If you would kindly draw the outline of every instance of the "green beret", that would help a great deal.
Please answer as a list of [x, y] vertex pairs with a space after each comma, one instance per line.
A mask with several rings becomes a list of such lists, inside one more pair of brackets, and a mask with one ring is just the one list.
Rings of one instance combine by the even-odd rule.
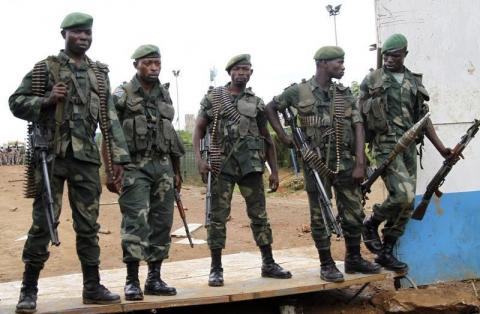
[[381, 52], [383, 54], [388, 51], [392, 50], [396, 50], [404, 48], [408, 47], [407, 46], [407, 40], [405, 36], [401, 34], [394, 34], [389, 37], [386, 40], [383, 44]]
[[337, 46], [324, 46], [317, 50], [317, 51], [314, 56], [314, 60], [330, 60], [344, 57], [345, 53], [343, 49]]
[[61, 24], [61, 29], [69, 29], [74, 28], [91, 29], [92, 27], [93, 21], [93, 17], [87, 14], [78, 12], [74, 12], [69, 14], [64, 18], [64, 19]]
[[154, 45], [148, 44], [146, 45], [142, 45], [138, 47], [132, 55], [131, 58], [137, 60], [151, 55], [151, 57], [160, 57], [160, 52], [158, 47]]
[[251, 56], [248, 54], [239, 54], [241, 55], [237, 55], [231, 58], [228, 62], [225, 69], [228, 72], [230, 72], [231, 68], [236, 65], [239, 64], [247, 64], [251, 65]]

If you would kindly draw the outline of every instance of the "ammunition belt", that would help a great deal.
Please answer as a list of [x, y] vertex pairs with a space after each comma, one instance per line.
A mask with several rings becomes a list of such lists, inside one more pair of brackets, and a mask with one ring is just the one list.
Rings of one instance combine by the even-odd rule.
[[231, 103], [230, 93], [229, 95], [227, 88], [223, 87], [219, 87], [212, 90], [212, 109], [214, 118], [213, 119], [213, 124], [211, 128], [210, 158], [210, 165], [212, 170], [212, 174], [215, 176], [220, 173], [221, 165], [221, 151], [219, 143], [217, 128], [218, 128], [218, 118], [222, 107]]
[[[333, 95], [332, 99], [334, 114], [334, 123], [336, 146], [336, 169], [333, 173], [338, 174], [340, 166], [340, 158], [341, 150], [343, 142], [344, 122], [345, 114], [345, 95], [342, 91], [337, 88], [336, 84], [333, 84]], [[329, 156], [326, 157], [329, 158]]]
[[302, 147], [301, 151], [304, 161], [308, 164], [309, 168], [314, 169], [318, 172], [320, 176], [324, 176], [333, 177], [339, 171], [335, 172], [328, 168], [328, 167], [325, 162], [321, 159], [319, 155], [315, 153], [312, 149], [308, 148], [304, 148]]
[[[32, 137], [33, 129], [33, 125], [30, 121], [27, 126], [27, 137], [26, 141], [25, 162], [25, 170], [24, 193], [24, 198], [35, 198], [37, 191], [35, 180], [35, 175], [34, 152], [33, 141]], [[32, 93], [34, 96], [43, 97], [45, 94], [45, 87], [47, 80], [47, 67], [46, 60], [43, 60], [35, 64], [32, 73]]]
[[322, 129], [322, 137], [326, 137], [335, 134], [335, 129], [331, 127], [327, 127], [323, 125], [322, 120], [320, 117], [313, 115], [309, 116], [299, 116], [299, 120], [301, 128], [307, 127], [311, 127], [318, 128]]
[[97, 82], [98, 90], [100, 101], [99, 118], [99, 122], [105, 144], [107, 158], [106, 163], [106, 168], [109, 173], [112, 177], [114, 181], [115, 179], [113, 168], [112, 139], [109, 132], [110, 124], [110, 120], [108, 115], [107, 96], [106, 81], [103, 74], [95, 63], [89, 60], [89, 64], [92, 68], [94, 72]]

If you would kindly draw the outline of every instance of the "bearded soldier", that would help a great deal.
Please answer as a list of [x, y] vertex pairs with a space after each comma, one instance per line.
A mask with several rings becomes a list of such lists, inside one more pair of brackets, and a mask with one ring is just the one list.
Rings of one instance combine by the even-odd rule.
[[[332, 79], [341, 79], [344, 74], [344, 51], [340, 47], [328, 46], [320, 48], [315, 54], [316, 74], [312, 78], [286, 88], [283, 93], [273, 99], [267, 106], [266, 112], [269, 121], [281, 140], [287, 145], [292, 146], [292, 138], [286, 134], [277, 115], [291, 106], [297, 110], [300, 126], [304, 133], [308, 144], [316, 153], [328, 175], [324, 175], [321, 179], [330, 198], [331, 198], [331, 187], [334, 187], [339, 217], [345, 238], [346, 251], [345, 262], [345, 272], [350, 273], [378, 273], [380, 269], [379, 265], [364, 260], [360, 253], [360, 245], [362, 226], [364, 215], [361, 203], [361, 193], [359, 184], [363, 179], [365, 170], [364, 135], [361, 115], [357, 109], [350, 89], [339, 84], [333, 83]], [[319, 254], [321, 265], [320, 277], [325, 281], [338, 282], [344, 280], [344, 276], [337, 268], [330, 252], [330, 238], [323, 220], [314, 174], [311, 168], [305, 166], [304, 173], [310, 209], [312, 235]]]
[[[104, 304], [120, 302], [120, 296], [112, 293], [99, 282], [100, 249], [98, 243], [98, 231], [99, 199], [101, 188], [99, 173], [100, 160], [98, 148], [94, 140], [95, 134], [100, 117], [105, 117], [106, 131], [104, 138], [110, 139], [113, 163], [120, 164], [129, 162], [128, 150], [109, 92], [108, 67], [102, 63], [93, 61], [85, 55], [92, 42], [92, 31], [93, 17], [83, 13], [71, 13], [65, 17], [61, 25], [61, 33], [65, 41], [65, 48], [56, 56], [52, 56], [38, 63], [33, 70], [26, 75], [21, 84], [9, 100], [10, 109], [16, 117], [36, 123], [48, 134], [52, 134], [49, 140], [48, 155], [55, 157], [49, 164], [52, 190], [54, 202], [54, 214], [56, 219], [60, 214], [62, 196], [65, 180], [68, 185], [69, 197], [73, 220], [73, 227], [76, 233], [76, 246], [83, 273], [83, 303], [88, 304], [93, 303]], [[43, 182], [41, 178], [41, 166], [38, 162], [35, 167], [36, 194], [33, 204], [33, 220], [23, 252], [22, 258], [25, 265], [19, 301], [17, 305], [17, 313], [34, 313], [36, 308], [38, 274], [49, 257], [48, 247], [50, 239], [42, 197]], [[114, 176], [119, 166], [113, 165], [115, 171], [108, 176]], [[44, 77], [44, 82], [39, 85], [38, 77]]]
[[[285, 270], [274, 261], [272, 254], [272, 234], [265, 207], [265, 195], [262, 175], [264, 171], [264, 163], [266, 158], [270, 166], [272, 172], [269, 178], [270, 187], [274, 192], [278, 187], [278, 175], [275, 148], [267, 128], [267, 123], [264, 113], [264, 102], [253, 93], [251, 89], [246, 87], [252, 73], [250, 55], [244, 54], [233, 57], [227, 64], [226, 69], [232, 80], [225, 86], [211, 89], [201, 102], [201, 107], [197, 119], [193, 137], [193, 143], [200, 173], [204, 177], [209, 171], [213, 171], [211, 221], [208, 227], [208, 243], [211, 253], [211, 268], [208, 285], [213, 286], [220, 286], [224, 285], [221, 257], [222, 251], [225, 247], [226, 235], [226, 220], [230, 213], [232, 194], [236, 183], [245, 200], [247, 208], [247, 213], [251, 221], [251, 228], [257, 245], [260, 249], [262, 257], [262, 276], [274, 278], [291, 278], [290, 272]], [[211, 137], [212, 159], [219, 160], [219, 165], [210, 165], [201, 158], [200, 147], [200, 139], [205, 136], [208, 127]], [[218, 151], [218, 156], [212, 155]]]

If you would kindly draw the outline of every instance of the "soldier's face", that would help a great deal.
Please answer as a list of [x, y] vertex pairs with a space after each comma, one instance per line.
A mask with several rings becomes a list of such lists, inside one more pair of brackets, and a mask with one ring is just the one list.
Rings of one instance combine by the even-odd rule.
[[340, 59], [337, 59], [326, 61], [326, 71], [329, 77], [337, 79], [341, 79], [344, 75], [345, 71], [344, 60], [343, 58], [338, 58]]
[[92, 42], [92, 33], [91, 29], [69, 29], [64, 31], [63, 29], [62, 34], [65, 40], [65, 46], [67, 51], [70, 51], [78, 55], [84, 54], [90, 47]]
[[231, 80], [233, 84], [238, 85], [246, 85], [249, 80], [251, 75], [252, 75], [253, 71], [251, 68], [251, 65], [245, 64], [240, 64], [233, 66], [230, 71]]
[[158, 57], [152, 57], [150, 58], [145, 58], [138, 60], [134, 63], [136, 70], [137, 68], [137, 74], [139, 78], [147, 82], [157, 82], [161, 69], [161, 59]]
[[404, 67], [404, 61], [407, 54], [408, 53], [406, 49], [405, 48], [399, 50], [391, 51], [384, 53], [383, 57], [384, 63], [385, 68], [392, 72], [402, 72]]

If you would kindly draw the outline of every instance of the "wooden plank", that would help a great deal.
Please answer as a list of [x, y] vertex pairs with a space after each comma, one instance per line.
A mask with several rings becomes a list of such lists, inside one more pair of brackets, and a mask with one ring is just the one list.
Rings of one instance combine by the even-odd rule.
[[[123, 299], [123, 289], [126, 273], [125, 268], [101, 271], [102, 283], [110, 289], [122, 296], [122, 303], [110, 305], [85, 305], [81, 304], [82, 282], [82, 274], [74, 274], [45, 278], [40, 278], [37, 314], [58, 313], [119, 313], [137, 310], [232, 302], [254, 299], [283, 296], [344, 287], [374, 281], [383, 280], [390, 276], [388, 272], [372, 275], [355, 274], [351, 275], [345, 275], [345, 282], [339, 283], [330, 283], [321, 280], [319, 274], [319, 262], [316, 250], [313, 246], [275, 251], [274, 255], [277, 262], [293, 273], [293, 279], [280, 279], [262, 278], [260, 273], [261, 257], [258, 252], [242, 252], [223, 256], [225, 286], [212, 288], [207, 285], [210, 266], [210, 258], [205, 258], [166, 263], [162, 267], [162, 278], [171, 285], [176, 287], [178, 292], [177, 296], [145, 296], [144, 301], [134, 302], [128, 302]], [[21, 281], [0, 283], [0, 313], [13, 313], [17, 302]], [[140, 266], [140, 277], [142, 285], [147, 274], [147, 266]], [[343, 262], [336, 262], [339, 269], [343, 272]]]

